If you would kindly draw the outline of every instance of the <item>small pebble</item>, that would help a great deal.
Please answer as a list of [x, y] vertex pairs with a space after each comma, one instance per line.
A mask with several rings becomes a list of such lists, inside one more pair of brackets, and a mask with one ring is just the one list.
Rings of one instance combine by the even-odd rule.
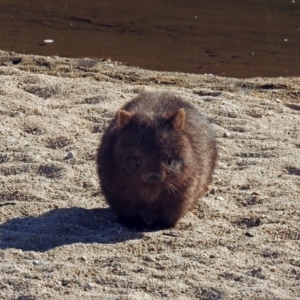
[[281, 100], [278, 98], [276, 98], [276, 102], [281, 103]]
[[249, 237], [253, 237], [255, 236], [251, 233], [250, 232], [246, 232], [245, 235], [245, 236]]
[[72, 152], [71, 151], [69, 152], [68, 153], [64, 158], [64, 159], [68, 160], [66, 159], [70, 159], [74, 158], [74, 156]]
[[38, 260], [34, 260], [33, 263], [35, 265], [39, 265], [40, 262]]
[[228, 132], [225, 132], [223, 136], [226, 137], [230, 137], [232, 135]]
[[86, 261], [87, 261], [87, 257], [83, 255], [82, 257], [81, 255], [81, 260]]
[[211, 187], [210, 194], [214, 194], [212, 195], [216, 194], [217, 188], [213, 187], [212, 189]]
[[227, 169], [228, 167], [225, 163], [219, 162], [218, 165], [219, 169]]
[[88, 282], [85, 286], [86, 289], [93, 289], [95, 286], [95, 284], [90, 282]]
[[226, 200], [222, 197], [220, 196], [219, 196], [215, 199], [222, 201]]
[[52, 39], [46, 39], [45, 38], [44, 43], [53, 43], [55, 41]]
[[263, 195], [259, 192], [258, 191], [254, 191], [253, 193], [252, 191], [252, 195], [261, 196]]

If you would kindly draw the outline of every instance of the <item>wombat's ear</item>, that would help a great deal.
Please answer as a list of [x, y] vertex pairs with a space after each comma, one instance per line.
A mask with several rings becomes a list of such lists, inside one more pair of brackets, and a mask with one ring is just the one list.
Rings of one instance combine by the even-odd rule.
[[123, 128], [124, 127], [129, 124], [133, 115], [132, 113], [128, 112], [125, 110], [119, 110], [117, 114], [117, 119], [119, 127]]
[[185, 126], [186, 113], [184, 109], [185, 108], [180, 108], [170, 119], [173, 125], [176, 130], [183, 130]]

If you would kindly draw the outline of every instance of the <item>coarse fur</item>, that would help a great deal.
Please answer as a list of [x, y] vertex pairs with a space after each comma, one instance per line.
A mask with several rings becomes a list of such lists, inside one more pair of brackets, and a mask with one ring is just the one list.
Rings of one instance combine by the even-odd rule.
[[[207, 119], [191, 104], [172, 94], [164, 92], [144, 92], [125, 104], [117, 113], [104, 133], [98, 152], [97, 158], [98, 172], [103, 193], [109, 205], [115, 212], [120, 223], [130, 227], [142, 227], [146, 224], [153, 228], [170, 228], [175, 227], [179, 219], [189, 211], [201, 196], [205, 194], [211, 181], [217, 158], [217, 150], [216, 141]], [[150, 226], [147, 222], [145, 215], [151, 215]]]

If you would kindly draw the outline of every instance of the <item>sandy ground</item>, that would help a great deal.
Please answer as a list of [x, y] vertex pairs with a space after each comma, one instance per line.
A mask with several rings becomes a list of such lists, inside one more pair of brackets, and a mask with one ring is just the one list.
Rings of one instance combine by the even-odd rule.
[[[244, 80], [216, 77], [212, 75], [196, 75], [155, 72], [121, 66], [116, 63], [91, 60], [74, 60], [54, 57], [25, 56], [0, 51], [0, 292], [0, 299], [233, 299], [300, 299], [300, 78], [257, 78]], [[119, 225], [101, 194], [96, 173], [95, 156], [103, 130], [119, 107], [143, 89], [171, 91], [194, 103], [210, 120], [218, 138], [220, 157], [211, 192], [199, 201], [197, 208], [180, 221], [180, 229], [152, 232], [131, 231]]]

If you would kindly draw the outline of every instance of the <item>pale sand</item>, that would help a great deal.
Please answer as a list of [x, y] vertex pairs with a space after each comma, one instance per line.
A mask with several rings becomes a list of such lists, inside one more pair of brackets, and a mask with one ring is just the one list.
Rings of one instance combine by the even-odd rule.
[[[258, 78], [243, 80], [211, 76], [147, 71], [107, 62], [19, 55], [0, 51], [0, 260], [0, 299], [214, 299], [300, 299], [300, 78]], [[180, 229], [152, 232], [135, 232], [119, 226], [101, 194], [96, 172], [95, 155], [103, 130], [119, 107], [143, 89], [152, 90], [168, 90], [195, 104], [210, 120], [218, 138], [220, 157], [211, 193], [200, 200], [197, 208], [180, 221]]]

